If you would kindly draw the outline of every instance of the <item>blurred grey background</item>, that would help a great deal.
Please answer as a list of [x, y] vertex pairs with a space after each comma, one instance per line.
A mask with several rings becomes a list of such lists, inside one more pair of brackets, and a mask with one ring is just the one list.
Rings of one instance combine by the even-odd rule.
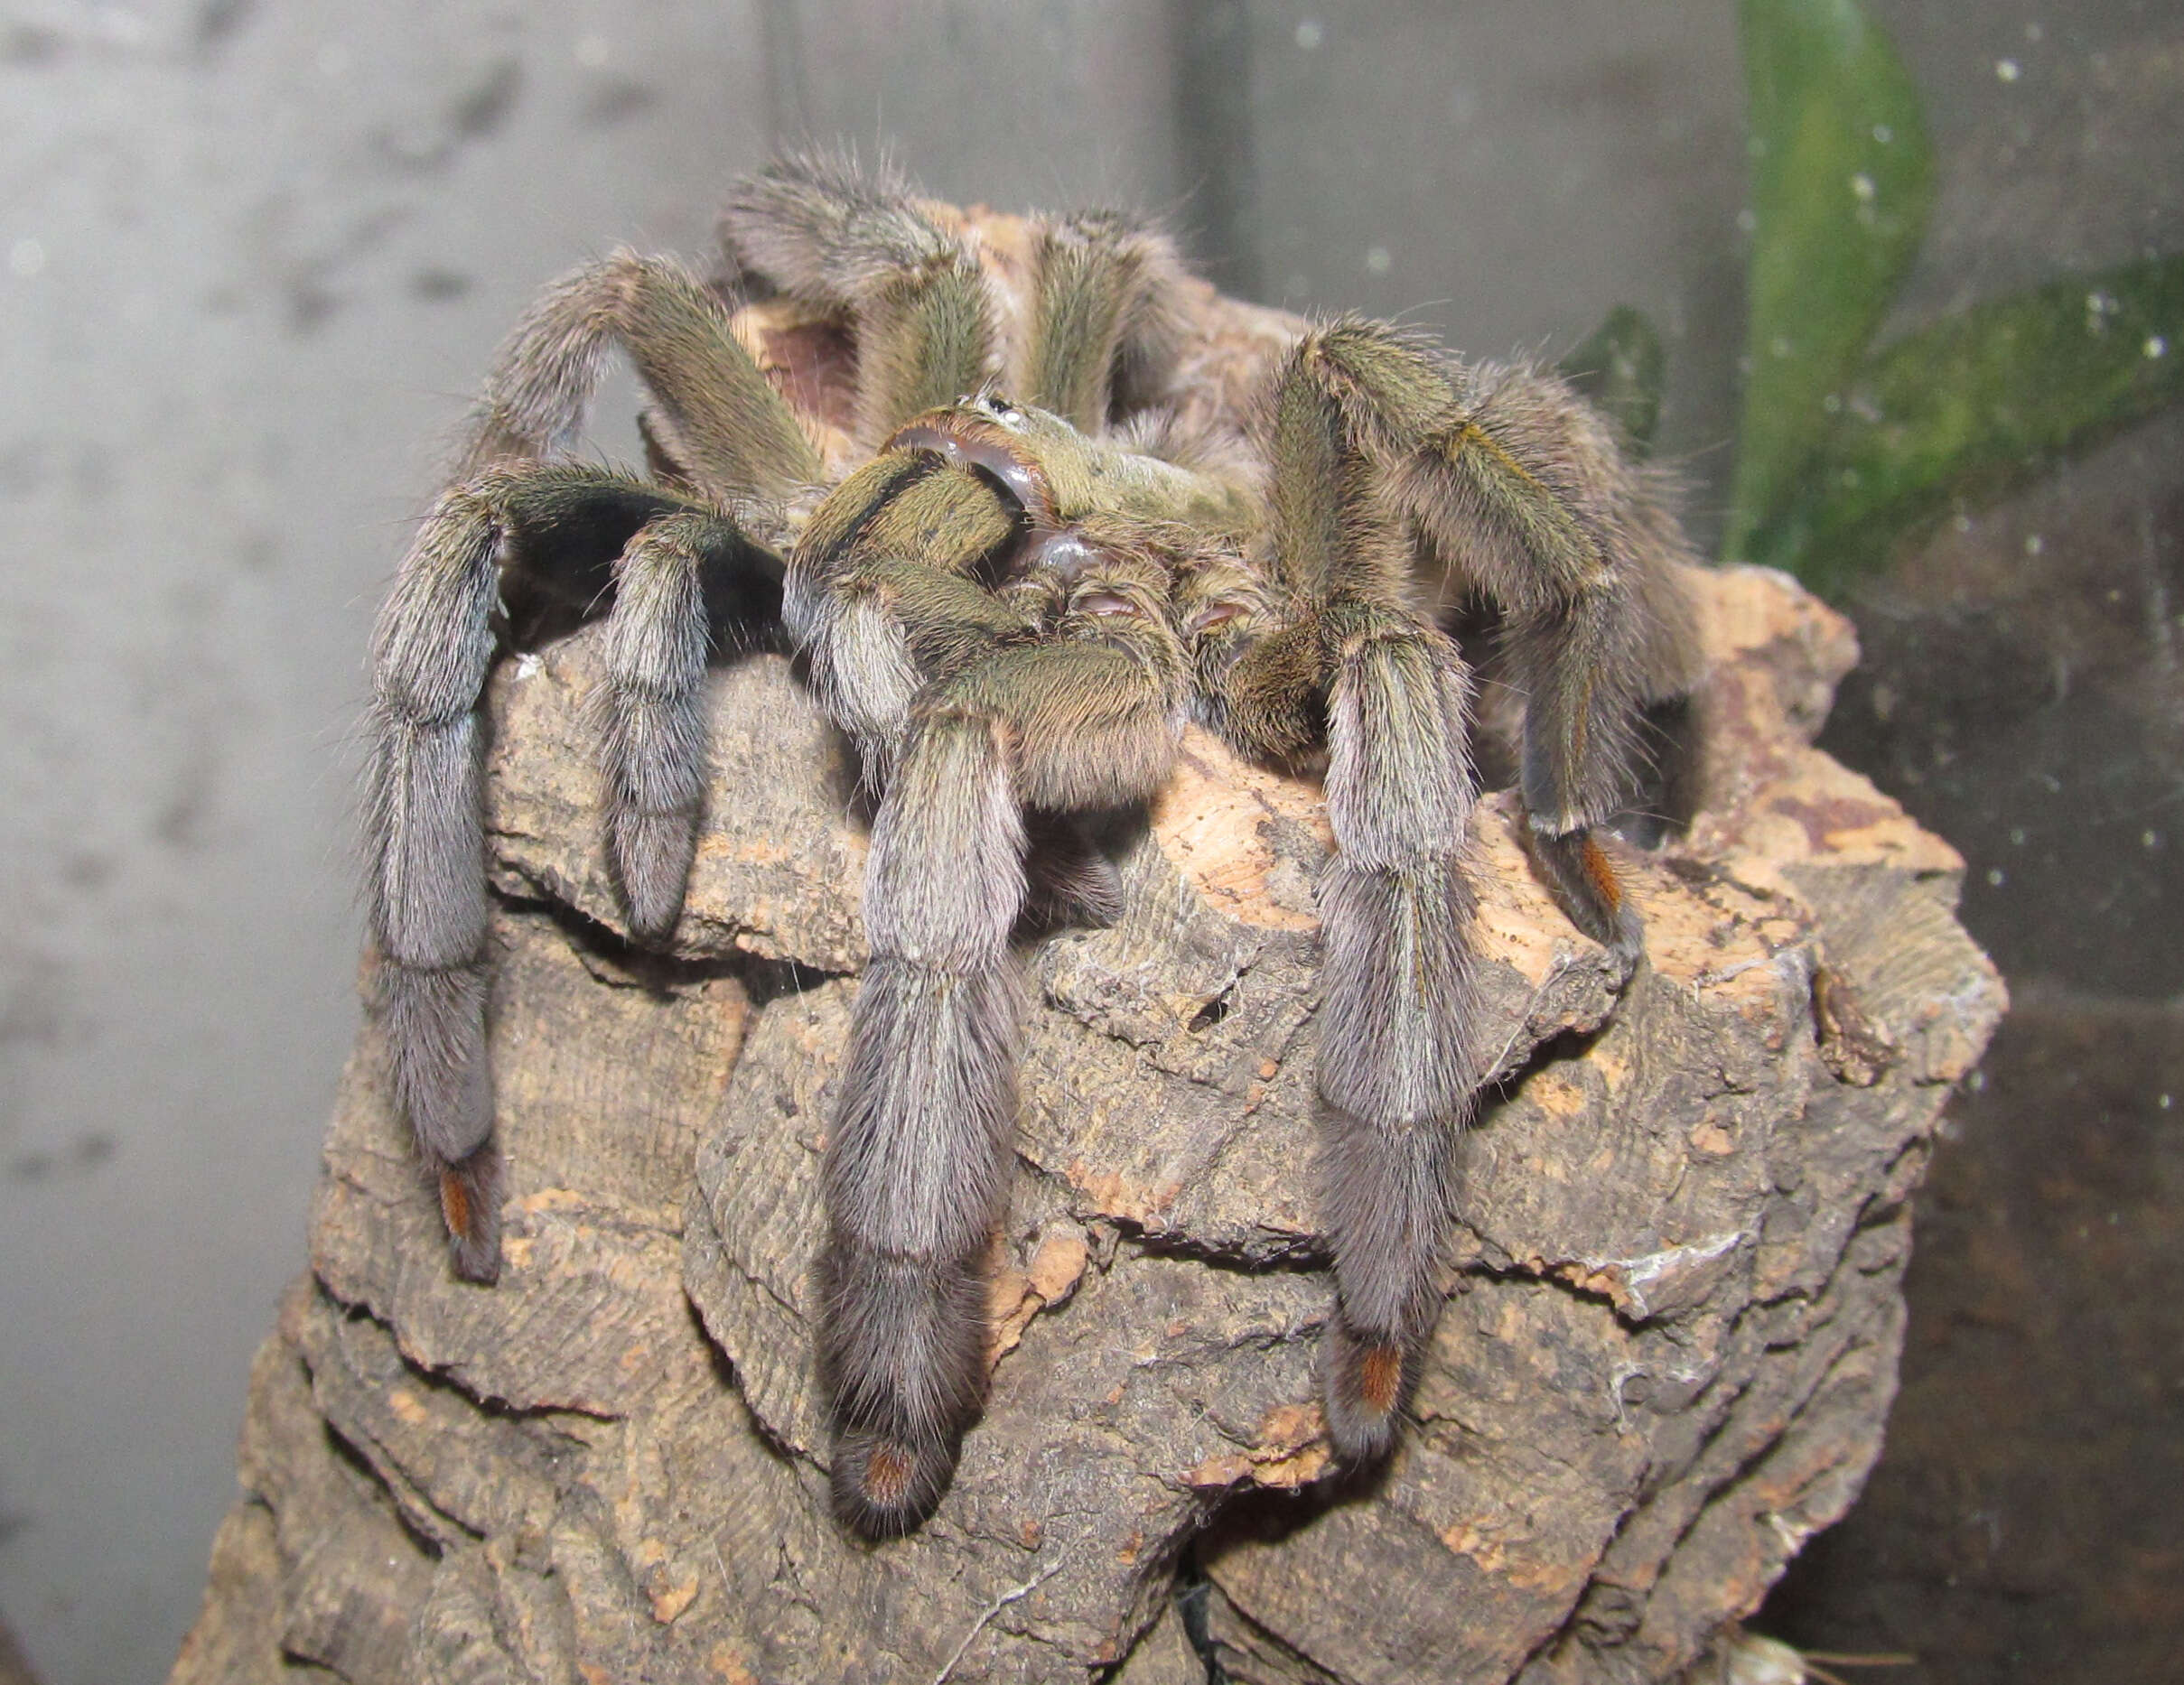
[[[1395, 316], [1480, 352], [1566, 349], [1619, 302], [1645, 308], [1667, 338], [1672, 378], [1661, 445], [1692, 481], [1692, 525], [1709, 542], [1727, 469], [1741, 326], [1741, 88], [1731, 1], [771, 0], [692, 6], [649, 0], [148, 0], [131, 5], [3, 0], [0, 20], [0, 1610], [48, 1685], [158, 1680], [196, 1608], [210, 1535], [229, 1500], [247, 1364], [283, 1284], [299, 1267], [320, 1129], [355, 1021], [354, 731], [369, 619], [471, 386], [534, 288], [620, 241], [705, 256], [723, 186], [776, 145], [812, 138], [889, 145], [931, 192], [1008, 207], [1115, 201], [1162, 215], [1223, 284], [1270, 303]], [[2184, 30], [2171, 0], [2080, 0], [2067, 6], [1876, 0], [1928, 98], [1944, 182], [1934, 237], [1902, 306], [1907, 321], [1993, 290], [2184, 244]], [[2145, 606], [2177, 570], [2177, 436], [2154, 424], [2045, 496], [2110, 521], [2133, 498], [2145, 543], [2051, 582], [2063, 592], [2131, 591], [2130, 626], [2098, 656], [2142, 706], [2111, 750], [2159, 782], [2178, 731], [2170, 608]], [[2109, 977], [2096, 959], [2067, 986], [2160, 1001], [2184, 990], [2174, 964]], [[1994, 897], [1980, 932], [2020, 972], [2044, 951]], [[1940, 594], [2001, 591], [1960, 558]], [[1933, 729], [1979, 734], [1979, 696]], [[1938, 657], [1924, 644], [1905, 656], [1913, 687]], [[1867, 733], [1872, 759], [1927, 752]], [[1861, 622], [1905, 612], [1883, 591]]]

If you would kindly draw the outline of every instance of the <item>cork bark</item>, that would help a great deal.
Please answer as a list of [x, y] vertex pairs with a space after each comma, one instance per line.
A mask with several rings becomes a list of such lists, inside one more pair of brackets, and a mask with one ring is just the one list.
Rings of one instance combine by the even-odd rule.
[[[1233, 1680], [1546, 1681], [1667, 1678], [1759, 1597], [1805, 1539], [1844, 1512], [1876, 1452], [1895, 1377], [1910, 1209], [1944, 1095], [1976, 1058], [2002, 1002], [1996, 974], [1953, 920], [1957, 857], [1808, 742], [1853, 651], [1844, 623], [1778, 576], [1744, 569], [1697, 579], [1713, 666], [1702, 699], [1704, 808], [1685, 838], [1626, 862], [1648, 927], [1647, 960], [1629, 978], [1561, 915], [1526, 862], [1510, 796], [1485, 801], [1473, 833], [1498, 1085], [1466, 1147], [1447, 1305], [1402, 1451], [1366, 1477], [1332, 1467], [1314, 1394], [1313, 1348], [1329, 1298], [1313, 1220], [1314, 870], [1330, 843], [1317, 787], [1245, 764], [1198, 732], [1145, 826], [1116, 837], [1130, 911], [1112, 930], [1064, 932], [1031, 950], [1016, 1186], [997, 1255], [991, 1397], [940, 1512], [916, 1537], [874, 1549], [828, 1519], [809, 1324], [821, 1145], [863, 946], [857, 902], [865, 843], [845, 754], [780, 656], [753, 655], [717, 675], [713, 801], [682, 926], [665, 954], [628, 944], [598, 851], [588, 702], [601, 672], [588, 632], [505, 667], [494, 682], [490, 833], [499, 957], [490, 1032], [509, 1175], [506, 1273], [490, 1290], [453, 1280], [368, 1018], [340, 1095], [314, 1214], [311, 1256], [255, 1366], [238, 1503], [217, 1539], [206, 1605], [175, 1680], [1066, 1680], [1195, 1681], [1210, 1644]], [[1180, 1574], [1192, 1581], [1196, 1645], [1172, 1604]]]
[[[947, 1497], [916, 1536], [874, 1548], [844, 1535], [826, 1505], [824, 1408], [810, 1364], [820, 1157], [864, 945], [858, 905], [866, 842], [849, 756], [779, 655], [746, 654], [714, 675], [714, 778], [683, 920], [664, 951], [630, 944], [598, 844], [594, 631], [504, 664], [492, 682], [489, 836], [498, 957], [490, 1031], [508, 1177], [503, 1277], [491, 1289], [454, 1280], [368, 1011], [329, 1132], [310, 1257], [254, 1367], [238, 1502], [216, 1539], [204, 1610], [173, 1675], [178, 1685], [321, 1678], [367, 1685], [552, 1681], [1200, 1681], [1212, 1654], [1233, 1681], [1526, 1682], [1669, 1679], [1758, 1600], [1805, 1540], [1844, 1513], [1875, 1456], [1896, 1376], [1910, 1207], [1947, 1090], [1975, 1062], [2003, 1003], [1998, 976], [1953, 918], [1962, 861], [1871, 786], [1810, 747], [1855, 649], [1847, 624], [1778, 575], [1744, 568], [1694, 576], [1711, 663], [1697, 704], [1697, 820], [1660, 852], [1621, 852], [1649, 936], [1635, 973], [1575, 931], [1531, 870], [1513, 796], [1489, 796], [1473, 822], [1489, 1101], [1463, 1149], [1445, 1308], [1401, 1450], [1362, 1476], [1332, 1465], [1317, 1402], [1313, 1355], [1330, 1293], [1313, 1209], [1316, 873], [1331, 843], [1318, 786], [1249, 765], [1196, 731], [1151, 813], [1106, 836], [1128, 889], [1123, 921], [1029, 945], [1015, 1185], [995, 1252], [990, 1395]], [[1228, 417], [1296, 324], [1197, 291], [1193, 404]], [[969, 213], [1004, 297], [1022, 225]], [[797, 324], [745, 315], [755, 352]]]

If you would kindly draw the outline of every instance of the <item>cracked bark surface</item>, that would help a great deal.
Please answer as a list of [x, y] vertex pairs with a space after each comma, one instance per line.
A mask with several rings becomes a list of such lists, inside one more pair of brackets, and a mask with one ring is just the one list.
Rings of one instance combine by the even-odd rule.
[[[1129, 909], [1114, 929], [1063, 932], [1030, 949], [1014, 1190], [997, 1252], [990, 1397], [947, 1497], [920, 1533], [878, 1548], [849, 1541], [828, 1517], [810, 1329], [820, 1151], [864, 946], [858, 907], [865, 850], [846, 753], [778, 655], [749, 654], [714, 676], [714, 784], [683, 920], [663, 953], [629, 945], [598, 844], [594, 631], [502, 666], [493, 683], [489, 838], [499, 957], [490, 1027], [508, 1180], [502, 1280], [487, 1290], [453, 1280], [368, 1011], [329, 1132], [310, 1258], [254, 1368], [238, 1500], [216, 1539], [204, 1609], [173, 1675], [178, 1685], [317, 1678], [351, 1681], [1199, 1681], [1209, 1646], [1235, 1681], [1578, 1681], [1669, 1678], [1759, 1597], [1805, 1539], [1844, 1512], [1875, 1455], [1896, 1373], [1909, 1210], [1946, 1093], [1976, 1059], [2002, 1005], [1998, 978], [1953, 919], [1962, 861], [1868, 784], [1810, 747], [1855, 649], [1847, 624], [1777, 574], [1734, 569], [1694, 577], [1713, 668], [1699, 699], [1698, 819], [1660, 854], [1625, 853], [1649, 950], [1634, 976], [1574, 930], [1529, 869], [1511, 796], [1483, 801], [1473, 821], [1486, 1046], [1500, 1050], [1491, 1101], [1465, 1146], [1444, 1314], [1403, 1447], [1385, 1470], [1348, 1477], [1330, 1463], [1312, 1364], [1328, 1296], [1312, 1209], [1315, 874], [1330, 842], [1318, 787], [1246, 764], [1196, 731], [1146, 822], [1111, 834]], [[1297, 324], [1199, 287], [1192, 401], [1227, 415]], [[1022, 225], [969, 212], [1005, 296]], [[763, 357], [767, 306], [743, 318]]]
[[586, 703], [601, 670], [588, 633], [496, 678], [491, 832], [500, 953], [491, 1032], [509, 1178], [505, 1275], [491, 1290], [454, 1281], [367, 1020], [329, 1134], [311, 1256], [254, 1371], [239, 1500], [217, 1539], [207, 1600], [175, 1680], [1028, 1680], [1202, 1679], [1171, 1598], [1181, 1564], [1206, 1575], [1205, 1628], [1233, 1680], [1643, 1680], [1669, 1677], [1759, 1597], [1804, 1540], [1844, 1512], [1874, 1456], [1894, 1383], [1909, 1211], [1942, 1098], [1975, 1059], [2002, 1003], [1995, 973], [1953, 921], [1956, 856], [1808, 742], [1853, 651], [1844, 623], [1778, 576], [1747, 569], [1699, 578], [1714, 666], [1703, 699], [1705, 806], [1686, 838], [1629, 866], [1649, 929], [1648, 960], [1628, 980], [1563, 917], [1526, 865], [1508, 796], [1484, 802], [1475, 824], [1498, 1094], [1467, 1143], [1447, 1306], [1404, 1447], [1385, 1471], [1347, 1479], [1330, 1466], [1314, 1395], [1313, 1345], [1327, 1300], [1311, 1210], [1314, 870], [1328, 843], [1316, 787], [1246, 765], [1194, 731], [1174, 785], [1120, 852], [1130, 911], [1113, 930], [1064, 932], [1031, 951], [1016, 1180], [995, 1291], [993, 1391], [948, 1497], [921, 1533], [877, 1549], [851, 1542], [828, 1520], [809, 1333], [821, 1143], [863, 948], [856, 903], [864, 846], [840, 748], [778, 656], [750, 656], [717, 675], [714, 804], [673, 951], [644, 954], [623, 942], [598, 849]]

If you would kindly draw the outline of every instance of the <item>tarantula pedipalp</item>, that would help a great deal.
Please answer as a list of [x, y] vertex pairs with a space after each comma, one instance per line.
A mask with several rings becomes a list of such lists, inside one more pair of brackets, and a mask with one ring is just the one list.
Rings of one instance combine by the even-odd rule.
[[[1640, 929], [1594, 833], [1624, 796], [1642, 709], [1694, 677], [1679, 535], [1597, 417], [1556, 380], [1522, 367], [1456, 364], [1378, 324], [1348, 320], [1302, 333], [1273, 368], [1246, 439], [1222, 442], [1180, 424], [1167, 385], [1180, 349], [1180, 265], [1160, 237], [1107, 214], [1034, 222], [1028, 252], [1004, 259], [947, 212], [831, 163], [787, 162], [743, 184], [724, 219], [732, 259], [802, 312], [761, 368], [720, 296], [670, 263], [622, 254], [557, 284], [518, 328], [491, 381], [463, 470], [423, 525], [382, 615], [375, 647], [371, 913], [397, 1094], [437, 1182], [459, 1274], [490, 1281], [498, 1269], [497, 1168], [482, 1032], [487, 926], [477, 709], [500, 647], [609, 600], [602, 727], [607, 855], [636, 935], [660, 936], [677, 919], [706, 781], [703, 697], [710, 631], [726, 618], [778, 615], [807, 657], [814, 689], [881, 790], [864, 894], [870, 949], [824, 1171], [828, 1239], [819, 1358], [835, 1411], [834, 1486], [845, 1518], [873, 1535], [913, 1527], [940, 1497], [981, 1390], [987, 1246], [1001, 1213], [1014, 1108], [1015, 938], [1031, 908], [1095, 921], [1114, 912], [1113, 874], [1073, 818], [1145, 801], [1167, 778], [1181, 723], [1192, 712], [1248, 754], [1286, 761], [1321, 755], [1336, 852], [1322, 872], [1321, 1207], [1338, 1289], [1325, 1364], [1326, 1411], [1339, 1450], [1360, 1458], [1386, 1449], [1435, 1312], [1451, 1150], [1484, 1066], [1470, 996], [1469, 667], [1423, 603], [1429, 581], [1495, 612], [1499, 665], [1526, 699], [1520, 773], [1536, 860], [1584, 928], [1634, 954]], [[610, 353], [621, 351], [645, 384], [650, 481], [558, 461]]]

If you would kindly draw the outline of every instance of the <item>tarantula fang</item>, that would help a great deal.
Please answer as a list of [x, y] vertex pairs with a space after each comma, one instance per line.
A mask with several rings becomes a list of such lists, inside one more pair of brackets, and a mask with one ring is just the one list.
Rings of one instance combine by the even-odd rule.
[[[941, 1497], [983, 1391], [986, 1257], [1003, 1209], [1013, 1114], [1017, 982], [1010, 946], [1033, 901], [1091, 920], [1114, 914], [1111, 868], [1067, 839], [1070, 816], [1142, 802], [1161, 787], [1190, 714], [1251, 755], [1293, 762], [1321, 756], [1336, 851], [1321, 875], [1321, 1203], [1336, 1287], [1324, 1356], [1324, 1405], [1337, 1448], [1353, 1460], [1386, 1450], [1438, 1309], [1451, 1152], [1481, 1076], [1466, 865], [1471, 668], [1424, 603], [1429, 582], [1498, 624], [1491, 659], [1526, 700], [1520, 775], [1537, 862], [1582, 928], [1634, 956], [1641, 927], [1594, 833], [1624, 797], [1645, 708], [1685, 691], [1695, 675], [1680, 533], [1600, 419], [1555, 378], [1520, 365], [1461, 364], [1375, 322], [1346, 319], [1300, 334], [1233, 441], [1192, 435], [1170, 407], [1185, 272], [1162, 237], [1108, 213], [1032, 222], [1029, 260], [1003, 281], [960, 219], [835, 161], [786, 160], [742, 184], [723, 219], [728, 252], [745, 284], [789, 295], [815, 325], [770, 380], [718, 293], [669, 262], [621, 253], [556, 283], [519, 324], [491, 377], [462, 466], [420, 529], [380, 618], [373, 652], [370, 913], [395, 1093], [436, 1182], [459, 1276], [489, 1283], [499, 1271], [497, 1172], [482, 1017], [488, 964], [478, 709], [497, 656], [609, 602], [601, 729], [606, 850], [634, 935], [660, 937], [677, 917], [705, 783], [705, 676], [710, 639], [727, 619], [779, 621], [803, 652], [820, 706], [854, 740], [880, 794], [863, 897], [870, 947], [823, 1172], [827, 1224], [817, 1359], [834, 1409], [833, 1488], [844, 1520], [872, 1537], [915, 1528]], [[563, 461], [606, 357], [618, 351], [643, 381], [651, 479]], [[845, 379], [851, 457], [830, 452], [817, 415]]]

